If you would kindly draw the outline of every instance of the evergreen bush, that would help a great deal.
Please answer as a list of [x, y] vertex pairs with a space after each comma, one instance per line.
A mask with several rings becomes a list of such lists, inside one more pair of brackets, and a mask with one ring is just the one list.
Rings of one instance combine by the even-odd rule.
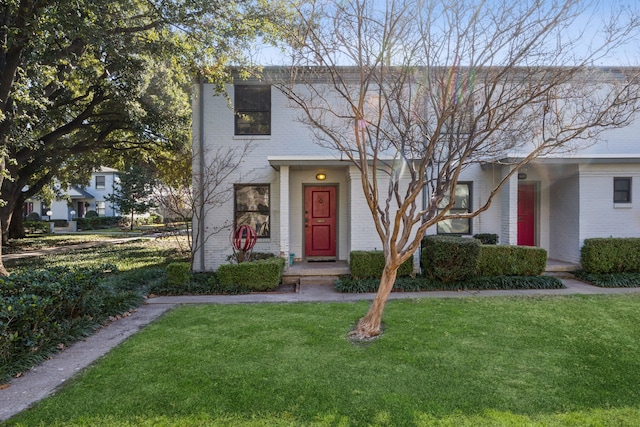
[[168, 264], [166, 268], [167, 272], [167, 284], [170, 286], [177, 286], [179, 287], [189, 283], [191, 279], [191, 268], [190, 263], [186, 262], [174, 262], [169, 264]]
[[245, 287], [252, 291], [266, 291], [276, 289], [281, 282], [283, 272], [285, 264], [285, 259], [277, 257], [261, 260], [236, 264], [225, 264], [220, 266], [217, 273], [219, 283], [223, 286], [234, 286]]
[[[384, 251], [352, 251], [350, 254], [350, 268], [351, 276], [356, 279], [376, 278], [377, 279], [381, 278], [385, 264]], [[412, 257], [407, 260], [398, 268], [397, 277], [410, 276], [413, 272], [413, 259]]]
[[484, 245], [497, 245], [498, 243], [499, 237], [497, 234], [489, 233], [479, 233], [481, 234], [477, 234], [473, 235], [473, 238], [480, 240], [480, 242]]
[[447, 236], [427, 236], [422, 241], [422, 248], [421, 259], [424, 272], [427, 277], [433, 280], [444, 283], [450, 283], [463, 281], [474, 277], [477, 273], [477, 267], [481, 245], [479, 240], [467, 238]]
[[478, 261], [478, 274], [482, 276], [538, 276], [545, 270], [547, 257], [547, 251], [543, 248], [520, 246], [496, 245], [481, 245], [480, 254]]
[[583, 247], [581, 249], [581, 263], [582, 267], [586, 273], [599, 274], [619, 273], [628, 272], [640, 272], [640, 238], [593, 238], [589, 239], [585, 239]]

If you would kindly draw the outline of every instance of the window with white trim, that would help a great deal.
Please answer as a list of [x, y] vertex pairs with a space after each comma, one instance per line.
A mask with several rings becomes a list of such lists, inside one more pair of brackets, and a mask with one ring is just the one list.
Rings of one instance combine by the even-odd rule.
[[[467, 213], [471, 212], [472, 182], [460, 182], [456, 184], [455, 195], [454, 205], [449, 209], [449, 214], [463, 213]], [[471, 218], [460, 218], [458, 219], [449, 219], [438, 222], [437, 227], [437, 234], [463, 234], [468, 235], [472, 234], [471, 223]], [[449, 195], [445, 195], [440, 205], [443, 208], [448, 205], [450, 200]]]
[[269, 184], [236, 184], [234, 187], [235, 223], [235, 227], [242, 225], [248, 225], [255, 229], [258, 237], [263, 238], [270, 237], [270, 188]]
[[105, 176], [100, 175], [96, 175], [95, 178], [95, 188], [98, 189], [105, 189], [106, 184]]
[[234, 85], [234, 92], [235, 120], [235, 135], [271, 135], [271, 85]]
[[106, 202], [102, 201], [97, 201], [96, 204], [96, 209], [95, 209], [98, 216], [105, 216], [106, 214]]
[[631, 203], [631, 186], [632, 178], [628, 177], [614, 177], [613, 199], [614, 203]]

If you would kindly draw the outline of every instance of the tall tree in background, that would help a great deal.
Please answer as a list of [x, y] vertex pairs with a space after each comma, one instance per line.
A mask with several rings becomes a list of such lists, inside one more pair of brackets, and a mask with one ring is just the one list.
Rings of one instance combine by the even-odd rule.
[[285, 16], [279, 3], [254, 0], [120, 0], [104, 1], [82, 0], [5, 0], [0, 7], [0, 144], [4, 150], [1, 172], [5, 172], [12, 178], [3, 180], [0, 192], [5, 204], [0, 210], [0, 218], [3, 240], [6, 245], [12, 220], [20, 220], [23, 202], [55, 179], [80, 183], [88, 181], [91, 171], [101, 165], [112, 165], [127, 152], [137, 150], [142, 158], [183, 149], [190, 143], [189, 127], [191, 116], [189, 94], [195, 72], [210, 81], [221, 84], [227, 79], [225, 65], [230, 62], [242, 64], [242, 51], [248, 41], [259, 36], [268, 39], [276, 34], [276, 18]]
[[133, 165], [118, 174], [118, 181], [113, 193], [105, 197], [105, 200], [110, 202], [117, 206], [123, 216], [130, 215], [130, 229], [133, 230], [135, 214], [144, 214], [149, 212], [150, 208], [155, 207], [152, 196], [155, 185], [154, 182], [156, 180], [154, 171], [148, 166], [144, 165]]
[[[539, 156], [595, 142], [604, 129], [628, 125], [639, 109], [640, 81], [636, 68], [606, 69], [589, 67], [612, 59], [617, 50], [636, 45], [640, 21], [636, 12], [617, 5], [601, 4], [593, 15], [586, 14], [593, 5], [579, 0], [543, 1], [404, 0], [379, 2], [355, 1], [319, 1], [300, 11], [300, 17], [308, 23], [292, 34], [293, 63], [291, 83], [279, 88], [304, 111], [303, 119], [315, 132], [318, 142], [341, 151], [360, 170], [362, 188], [384, 251], [386, 263], [376, 296], [366, 315], [360, 319], [351, 336], [364, 340], [379, 335], [382, 313], [394, 283], [398, 267], [415, 253], [426, 230], [446, 219], [471, 218], [488, 209], [498, 190], [524, 165]], [[514, 159], [509, 170], [476, 209], [468, 213], [451, 213], [457, 181], [464, 170], [474, 164], [495, 162], [507, 158]]]

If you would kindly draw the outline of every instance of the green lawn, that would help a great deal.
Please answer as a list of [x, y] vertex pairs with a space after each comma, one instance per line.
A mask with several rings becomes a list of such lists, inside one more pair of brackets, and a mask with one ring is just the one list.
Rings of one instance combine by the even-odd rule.
[[11, 421], [8, 425], [147, 426], [297, 426], [302, 425], [325, 426], [488, 426], [555, 425], [632, 426], [640, 423], [640, 295], [621, 296], [507, 297], [391, 301], [386, 309], [384, 336], [368, 345], [354, 345], [346, 340], [347, 331], [366, 309], [367, 303], [222, 305], [193, 306], [176, 309], [123, 344], [57, 394]]

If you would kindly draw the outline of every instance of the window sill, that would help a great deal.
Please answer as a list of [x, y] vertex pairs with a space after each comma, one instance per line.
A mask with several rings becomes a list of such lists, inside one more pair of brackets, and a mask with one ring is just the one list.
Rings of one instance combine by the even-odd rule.
[[630, 209], [633, 207], [632, 203], [614, 203], [614, 209]]
[[234, 135], [232, 140], [270, 140], [272, 139], [272, 135]]

